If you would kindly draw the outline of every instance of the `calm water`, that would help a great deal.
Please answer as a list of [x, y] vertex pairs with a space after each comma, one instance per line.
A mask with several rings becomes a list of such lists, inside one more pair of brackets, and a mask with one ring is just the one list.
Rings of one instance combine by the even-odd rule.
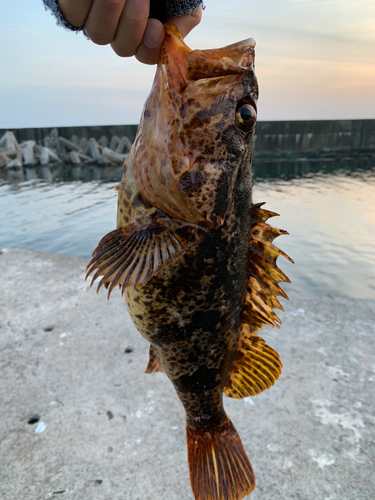
[[[375, 298], [375, 267], [374, 260], [375, 238], [375, 156], [343, 157], [327, 156], [294, 160], [283, 158], [259, 158], [254, 161], [254, 202], [267, 201], [266, 208], [279, 213], [281, 217], [271, 219], [271, 223], [289, 231], [290, 236], [282, 236], [275, 242], [297, 262], [293, 266], [280, 257], [279, 264], [294, 283], [285, 287], [306, 295], [343, 295], [359, 298]], [[107, 168], [92, 166], [77, 167], [61, 166], [53, 168], [25, 168], [21, 171], [0, 171], [0, 211], [1, 215], [0, 248], [12, 246], [79, 257], [89, 258], [100, 238], [115, 227], [116, 213], [116, 195], [111, 187], [120, 181], [121, 168]]]

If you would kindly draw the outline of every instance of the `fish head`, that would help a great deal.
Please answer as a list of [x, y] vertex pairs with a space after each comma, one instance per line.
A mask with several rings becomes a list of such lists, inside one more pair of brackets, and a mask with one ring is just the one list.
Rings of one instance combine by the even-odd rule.
[[165, 40], [161, 49], [161, 56], [152, 90], [146, 103], [134, 147], [134, 173], [138, 188], [147, 201], [169, 215], [189, 222], [198, 223], [205, 221], [217, 226], [230, 208], [238, 175], [248, 174], [251, 179], [251, 161], [257, 112], [258, 87], [254, 71], [254, 39], [248, 39], [220, 49], [208, 50], [191, 50], [184, 42], [175, 26], [167, 23]]

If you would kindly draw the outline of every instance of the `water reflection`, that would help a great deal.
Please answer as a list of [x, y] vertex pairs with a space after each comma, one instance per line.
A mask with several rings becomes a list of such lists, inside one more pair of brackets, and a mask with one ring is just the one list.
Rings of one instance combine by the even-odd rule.
[[[350, 156], [325, 155], [299, 158], [277, 157], [256, 157], [254, 161], [254, 202], [267, 201], [266, 207], [282, 215], [270, 222], [289, 231], [291, 235], [277, 240], [276, 244], [290, 255], [297, 263], [293, 266], [281, 258], [280, 266], [292, 279], [293, 285], [285, 285], [299, 293], [319, 295], [333, 294], [375, 299], [375, 267], [373, 262], [375, 242], [375, 159], [372, 155]], [[2, 226], [0, 236], [0, 247], [15, 246], [49, 252], [88, 258], [101, 237], [116, 226], [116, 194], [111, 187], [121, 179], [121, 167], [51, 165], [42, 167], [0, 171], [0, 212], [2, 216]]]
[[360, 298], [375, 298], [375, 272], [374, 259], [375, 237], [375, 169], [369, 169], [358, 173], [338, 171], [334, 174], [317, 173], [312, 177], [300, 177], [292, 180], [272, 179], [254, 183], [254, 201], [267, 201], [266, 207], [279, 213], [281, 217], [269, 221], [289, 231], [290, 236], [280, 238], [275, 242], [296, 261], [295, 267], [281, 260], [280, 265], [293, 282], [292, 288], [299, 292], [321, 294], [345, 295]]
[[67, 182], [78, 181], [82, 182], [101, 181], [115, 181], [121, 178], [122, 166], [116, 166], [112, 167], [108, 166], [105, 167], [94, 164], [78, 165], [53, 164], [48, 166], [25, 167], [21, 168], [0, 170], [0, 179], [8, 183], [17, 183], [26, 180], [37, 179], [44, 180], [48, 182]]
[[333, 154], [319, 155], [311, 154], [307, 156], [296, 158], [295, 156], [289, 157], [285, 155], [281, 156], [256, 156], [253, 162], [253, 167], [254, 179], [279, 179], [290, 180], [302, 177], [313, 177], [317, 174], [322, 175], [336, 175], [340, 173], [345, 176], [361, 175], [365, 172], [375, 172], [375, 155], [371, 153], [366, 154], [347, 156]]

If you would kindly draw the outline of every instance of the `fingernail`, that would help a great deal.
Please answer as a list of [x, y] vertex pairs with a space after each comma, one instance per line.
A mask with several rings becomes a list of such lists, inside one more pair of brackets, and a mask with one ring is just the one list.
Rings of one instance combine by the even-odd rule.
[[146, 31], [144, 35], [143, 41], [146, 46], [150, 48], [155, 48], [159, 46], [162, 42], [164, 37], [164, 30], [159, 28], [159, 27], [154, 26], [150, 26]]

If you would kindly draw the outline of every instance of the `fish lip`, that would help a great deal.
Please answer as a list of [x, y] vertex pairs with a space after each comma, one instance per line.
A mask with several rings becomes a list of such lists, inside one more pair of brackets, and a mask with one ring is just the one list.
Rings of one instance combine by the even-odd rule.
[[164, 42], [161, 48], [161, 57], [159, 63], [159, 68], [164, 75], [166, 82], [173, 76], [172, 84], [178, 92], [184, 89], [188, 85], [189, 81], [195, 81], [203, 79], [223, 77], [231, 75], [241, 75], [254, 69], [256, 41], [252, 38], [248, 38], [221, 48], [215, 49], [202, 49], [191, 50], [185, 43], [175, 25], [170, 23], [164, 23], [166, 35]]
[[256, 43], [253, 37], [219, 49], [197, 50], [191, 51], [187, 57], [186, 62], [186, 76], [187, 80], [198, 80], [208, 78], [214, 78], [227, 76], [231, 75], [242, 74], [250, 70], [254, 70], [255, 62], [255, 47]]

